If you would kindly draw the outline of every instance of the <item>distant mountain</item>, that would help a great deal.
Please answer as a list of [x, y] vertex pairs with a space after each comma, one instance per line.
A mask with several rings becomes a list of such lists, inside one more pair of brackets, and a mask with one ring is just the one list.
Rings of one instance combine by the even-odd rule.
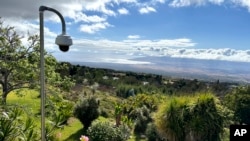
[[194, 59], [182, 58], [160, 57], [142, 57], [140, 58], [133, 59], [133, 61], [138, 61], [149, 62], [152, 64], [127, 64], [107, 63], [85, 62], [72, 62], [72, 64], [76, 64], [100, 68], [108, 68], [116, 70], [130, 71], [150, 73], [158, 74], [166, 76], [191, 79], [199, 79], [211, 81], [219, 80], [222, 81], [226, 81], [246, 83], [250, 83], [250, 63], [242, 62], [221, 61], [219, 60], [206, 60]]

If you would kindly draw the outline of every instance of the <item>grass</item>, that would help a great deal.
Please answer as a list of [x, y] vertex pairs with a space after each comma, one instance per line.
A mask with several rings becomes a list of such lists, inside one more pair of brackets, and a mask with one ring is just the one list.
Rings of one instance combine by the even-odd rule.
[[[41, 111], [40, 110], [40, 103], [39, 92], [38, 92], [34, 90], [27, 90], [25, 89], [21, 91], [22, 95], [20, 96], [13, 92], [10, 93], [7, 98], [7, 102], [8, 106], [14, 105], [18, 105], [24, 107], [25, 111], [27, 111], [30, 116], [31, 113], [34, 117], [35, 124], [37, 125], [37, 129], [39, 132], [40, 128], [40, 116], [34, 116]], [[62, 129], [58, 129], [55, 133], [59, 140], [60, 141], [78, 141], [82, 133], [82, 125], [78, 119], [72, 117], [68, 122], [68, 125], [66, 126]], [[26, 117], [25, 113], [23, 116]]]
[[83, 127], [81, 123], [78, 119], [72, 117], [72, 118], [69, 119], [68, 123], [69, 124], [62, 129], [63, 130], [59, 130], [56, 132], [56, 136], [57, 134], [59, 139], [61, 141], [75, 141], [79, 140], [80, 136], [83, 135]]
[[[10, 93], [7, 98], [7, 104], [8, 106], [17, 105], [22, 107], [29, 113], [27, 114], [23, 114], [24, 118], [31, 115], [34, 116], [34, 120], [37, 127], [37, 131], [40, 132], [40, 115], [39, 117], [40, 109], [40, 103], [39, 92], [35, 90], [23, 89], [23, 90]], [[78, 141], [81, 135], [84, 135], [82, 123], [77, 119], [73, 117], [72, 117], [68, 120], [68, 124], [61, 129], [57, 129], [55, 132], [55, 136], [57, 137], [58, 141]], [[110, 118], [99, 117], [98, 120], [109, 120], [113, 121], [115, 119], [111, 118], [114, 116], [113, 110], [115, 103], [120, 102], [122, 100], [118, 98], [107, 93], [103, 93], [99, 91], [98, 91], [94, 94], [97, 95], [100, 101], [101, 107], [105, 109], [108, 114]], [[134, 135], [132, 135], [130, 139], [127, 141], [145, 141], [145, 139], [142, 139], [138, 138]]]
[[10, 93], [7, 98], [7, 104], [10, 105], [21, 105], [27, 108], [29, 108], [30, 111], [31, 109], [31, 112], [35, 113], [39, 112], [40, 108], [40, 99], [38, 98], [39, 94], [38, 92], [34, 90], [30, 90], [24, 89], [25, 90], [21, 91], [22, 95], [21, 96], [16, 94], [13, 92]]

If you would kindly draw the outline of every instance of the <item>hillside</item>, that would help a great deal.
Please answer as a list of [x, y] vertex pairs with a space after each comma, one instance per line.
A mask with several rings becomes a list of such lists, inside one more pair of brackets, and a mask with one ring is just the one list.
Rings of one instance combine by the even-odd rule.
[[[195, 79], [172, 78], [155, 74], [139, 73], [128, 71], [119, 71], [110, 69], [94, 68], [66, 63], [68, 67], [67, 69], [57, 69], [56, 71], [62, 75], [67, 75], [75, 82], [75, 86], [68, 92], [58, 91], [55, 89], [47, 93], [46, 120], [48, 124], [46, 126], [50, 128], [51, 131], [49, 136], [51, 140], [66, 141], [72, 141], [79, 140], [80, 135], [88, 135], [94, 138], [94, 134], [83, 130], [83, 126], [73, 113], [75, 108], [83, 101], [93, 97], [98, 101], [98, 107], [100, 114], [97, 119], [94, 120], [91, 127], [97, 124], [98, 126], [107, 126], [100, 124], [104, 122], [116, 127], [119, 118], [122, 125], [127, 126], [126, 131], [129, 131], [130, 136], [126, 138], [130, 141], [140, 140], [142, 141], [154, 135], [154, 139], [161, 137], [156, 131], [156, 127], [152, 126], [155, 120], [153, 115], [158, 111], [162, 104], [171, 102], [171, 99], [175, 97], [184, 97], [179, 99], [197, 99], [197, 94], [210, 94], [212, 93], [221, 100], [223, 100], [225, 95], [232, 92], [234, 88], [240, 85], [236, 83], [222, 82], [218, 80], [214, 82], [209, 82], [201, 80]], [[35, 124], [34, 129], [39, 141], [40, 114], [39, 116], [39, 107], [40, 103], [39, 92], [35, 90], [24, 89], [20, 92], [10, 94], [7, 102], [10, 107], [16, 105], [25, 109], [23, 114], [19, 115], [24, 121], [27, 117], [24, 113], [29, 110], [29, 117], [33, 119]], [[19, 120], [15, 120], [15, 124], [19, 124]], [[228, 128], [226, 132], [225, 136], [228, 135]], [[65, 63], [61, 63], [61, 65], [65, 65]], [[116, 128], [107, 129], [112, 130]]]
[[[98, 90], [103, 91], [109, 92], [113, 94], [118, 95], [120, 90], [125, 90], [127, 94], [127, 92], [132, 89], [134, 89], [135, 94], [140, 93], [146, 93], [150, 94], [153, 93], [170, 94], [187, 93], [191, 94], [202, 91], [211, 91], [220, 97], [225, 95], [232, 88], [240, 85], [240, 83], [230, 82], [222, 82], [218, 79], [214, 81], [209, 81], [194, 79], [175, 78], [168, 76], [159, 75], [157, 74], [127, 71], [121, 71], [109, 69], [88, 67], [86, 66], [73, 65], [69, 65], [70, 70], [69, 71], [69, 75], [73, 77], [76, 81], [76, 83], [85, 85], [89, 85], [93, 88]], [[121, 97], [126, 97], [125, 95]]]

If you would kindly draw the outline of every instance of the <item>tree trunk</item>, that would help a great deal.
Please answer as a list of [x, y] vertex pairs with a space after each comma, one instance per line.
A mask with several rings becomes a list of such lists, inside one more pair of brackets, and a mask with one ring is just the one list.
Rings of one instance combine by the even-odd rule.
[[4, 92], [2, 95], [1, 103], [2, 105], [6, 105], [6, 100], [7, 96]]
[[121, 124], [121, 114], [120, 114], [116, 116], [116, 127], [119, 127]]
[[[0, 101], [2, 105], [6, 105], [6, 101], [8, 93], [8, 88], [7, 83], [1, 83], [2, 87], [2, 97], [1, 101]], [[6, 80], [6, 79], [5, 78], [5, 80]]]

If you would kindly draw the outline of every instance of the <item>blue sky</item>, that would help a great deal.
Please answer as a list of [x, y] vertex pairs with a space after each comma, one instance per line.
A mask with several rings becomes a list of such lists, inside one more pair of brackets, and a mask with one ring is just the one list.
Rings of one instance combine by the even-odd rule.
[[[5, 24], [15, 26], [20, 34], [26, 34], [28, 30], [31, 34], [37, 34], [39, 30], [38, 9], [40, 5], [45, 5], [56, 9], [62, 13], [66, 20], [67, 24], [67, 33], [72, 36], [74, 44], [68, 53], [61, 53], [54, 44], [54, 40], [57, 34], [60, 34], [61, 26], [58, 17], [54, 14], [49, 12], [45, 12], [45, 41], [46, 49], [54, 54], [58, 60], [76, 62], [108, 62], [130, 64], [147, 64], [151, 62], [133, 61], [134, 58], [151, 56], [160, 57], [164, 56], [171, 57], [223, 60], [233, 61], [250, 62], [250, 0], [60, 0], [60, 4], [57, 0], [9, 0], [0, 2], [0, 16], [5, 20]], [[22, 43], [27, 44], [27, 43], [24, 38]]]

